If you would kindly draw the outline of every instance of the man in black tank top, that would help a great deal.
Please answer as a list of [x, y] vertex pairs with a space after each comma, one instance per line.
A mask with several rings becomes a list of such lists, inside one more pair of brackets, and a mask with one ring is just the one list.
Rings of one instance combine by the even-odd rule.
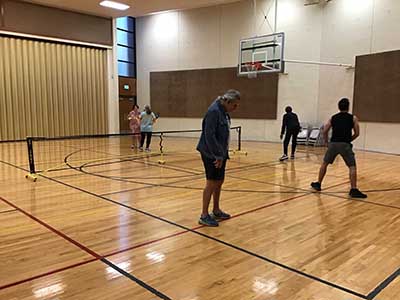
[[330, 119], [324, 127], [323, 134], [326, 141], [328, 140], [328, 132], [332, 127], [332, 136], [322, 164], [320, 168], [318, 182], [312, 182], [311, 187], [317, 191], [321, 191], [321, 184], [326, 173], [327, 167], [328, 165], [333, 163], [337, 155], [340, 154], [349, 168], [349, 173], [351, 184], [351, 188], [349, 194], [352, 198], [367, 198], [367, 195], [359, 191], [357, 187], [357, 173], [355, 156], [353, 151], [351, 142], [359, 136], [359, 125], [357, 117], [349, 113], [349, 101], [347, 98], [343, 98], [339, 101], [338, 105], [340, 112], [331, 117]]

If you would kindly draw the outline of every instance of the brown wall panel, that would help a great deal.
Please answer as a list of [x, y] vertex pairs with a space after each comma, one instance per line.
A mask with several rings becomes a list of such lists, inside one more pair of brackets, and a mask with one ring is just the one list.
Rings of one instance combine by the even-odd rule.
[[134, 103], [134, 101], [127, 99], [120, 99], [119, 104], [119, 118], [120, 132], [130, 132], [130, 130], [128, 116], [131, 110]]
[[163, 117], [190, 117], [195, 118], [203, 116], [207, 108], [218, 95], [222, 95], [224, 91], [234, 88], [240, 91], [242, 95], [240, 108], [231, 115], [236, 118], [261, 119], [276, 119], [278, 84], [279, 75], [275, 73], [258, 75], [256, 79], [250, 79], [246, 77], [237, 77], [237, 68], [220, 68], [218, 69], [207, 69], [176, 71], [154, 72], [150, 72], [150, 88], [152, 109], [157, 112]]
[[359, 117], [361, 121], [374, 122], [386, 122], [399, 123], [400, 121], [400, 55], [400, 51], [385, 52], [367, 55], [357, 56], [356, 61], [354, 89], [354, 104], [353, 113]]
[[3, 0], [3, 7], [4, 13], [3, 18], [0, 22], [0, 29], [10, 31], [30, 34], [92, 43], [108, 45], [112, 45], [112, 20], [110, 19], [73, 12], [24, 2], [17, 1]]
[[[119, 96], [130, 96], [128, 97], [136, 96], [136, 80], [135, 78], [123, 77], [120, 76], [119, 79]], [[128, 90], [123, 87], [128, 86], [129, 89]]]

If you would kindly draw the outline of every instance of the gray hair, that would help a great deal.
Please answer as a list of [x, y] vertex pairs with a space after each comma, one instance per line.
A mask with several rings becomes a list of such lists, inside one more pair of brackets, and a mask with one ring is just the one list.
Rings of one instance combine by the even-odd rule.
[[232, 89], [228, 89], [230, 90], [227, 90], [223, 96], [222, 95], [223, 100], [228, 101], [236, 100], [240, 100], [240, 98], [241, 96], [239, 91]]

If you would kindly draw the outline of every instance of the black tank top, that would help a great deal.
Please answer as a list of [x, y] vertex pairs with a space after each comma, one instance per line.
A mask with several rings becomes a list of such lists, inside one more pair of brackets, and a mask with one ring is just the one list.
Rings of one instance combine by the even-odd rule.
[[353, 115], [347, 112], [342, 112], [335, 114], [331, 119], [332, 129], [332, 133], [331, 142], [340, 142], [351, 143], [352, 131], [354, 125], [353, 116]]

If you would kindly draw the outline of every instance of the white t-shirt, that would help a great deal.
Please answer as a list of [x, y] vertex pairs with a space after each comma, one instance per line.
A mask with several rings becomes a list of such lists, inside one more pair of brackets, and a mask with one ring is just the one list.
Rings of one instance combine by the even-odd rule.
[[148, 114], [144, 111], [143, 113], [142, 111], [140, 115], [141, 119], [141, 132], [152, 132], [153, 128], [152, 127], [154, 118], [155, 119], [156, 119], [155, 115], [152, 111], [150, 114]]

